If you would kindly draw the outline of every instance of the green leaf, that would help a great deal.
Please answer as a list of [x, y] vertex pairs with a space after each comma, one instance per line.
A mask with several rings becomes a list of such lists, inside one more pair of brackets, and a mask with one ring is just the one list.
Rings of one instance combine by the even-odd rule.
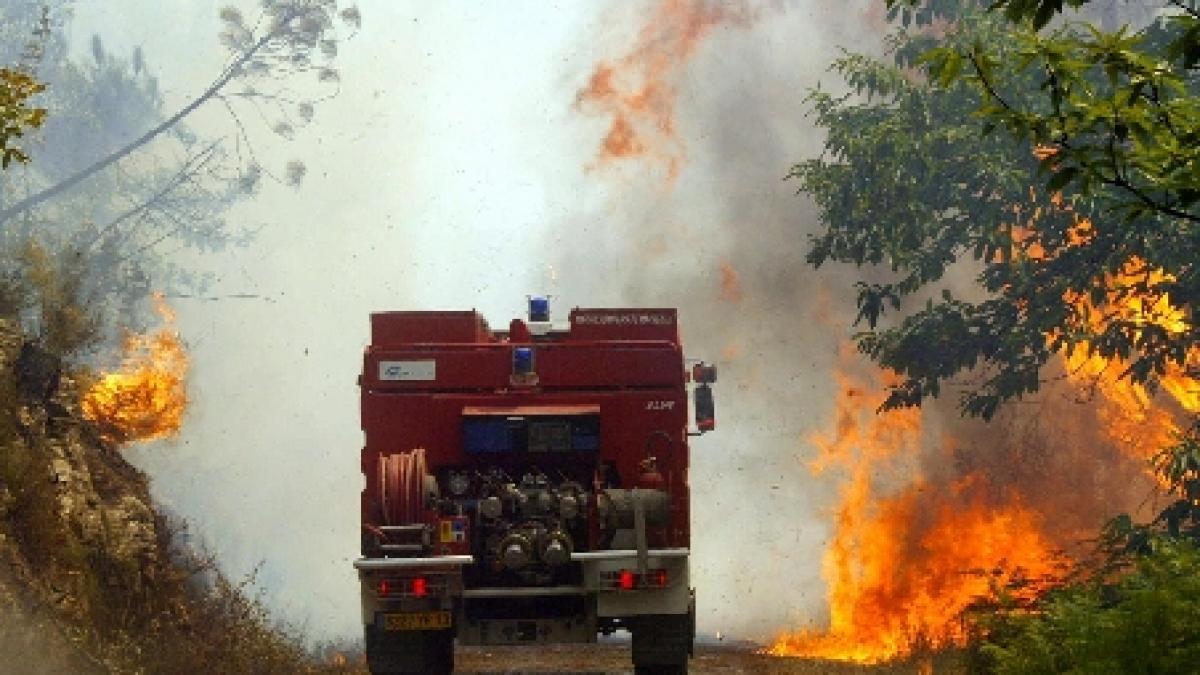
[[1065, 167], [1057, 172], [1046, 182], [1046, 189], [1050, 192], [1060, 192], [1078, 173], [1077, 167]]

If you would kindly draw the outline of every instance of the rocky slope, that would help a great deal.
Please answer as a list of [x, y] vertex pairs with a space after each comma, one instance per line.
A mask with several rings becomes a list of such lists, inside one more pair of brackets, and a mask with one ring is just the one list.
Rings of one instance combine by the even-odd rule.
[[157, 512], [151, 499], [147, 477], [123, 459], [119, 448], [102, 438], [81, 412], [79, 403], [86, 372], [73, 368], [26, 337], [17, 325], [0, 319], [0, 671], [8, 673], [177, 672], [341, 672], [342, 667], [314, 662], [299, 636], [278, 629], [244, 587], [224, 580], [210, 558], [177, 545], [181, 526]]

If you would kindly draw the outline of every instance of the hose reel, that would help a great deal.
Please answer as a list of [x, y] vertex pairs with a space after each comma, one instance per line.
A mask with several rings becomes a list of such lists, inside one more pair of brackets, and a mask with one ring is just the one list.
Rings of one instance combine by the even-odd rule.
[[427, 472], [426, 453], [422, 447], [412, 451], [380, 456], [378, 473], [380, 501], [384, 524], [391, 526], [407, 525], [423, 521], [426, 500], [430, 493], [436, 494], [436, 483]]

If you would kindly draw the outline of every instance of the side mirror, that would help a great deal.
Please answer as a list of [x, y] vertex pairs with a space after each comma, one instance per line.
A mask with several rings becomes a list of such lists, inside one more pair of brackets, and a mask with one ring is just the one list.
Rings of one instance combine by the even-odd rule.
[[695, 387], [694, 393], [695, 422], [700, 433], [715, 430], [715, 409], [712, 388], [705, 382]]
[[703, 362], [699, 362], [692, 366], [691, 379], [698, 384], [711, 384], [717, 382], [717, 370], [715, 365], [707, 364]]

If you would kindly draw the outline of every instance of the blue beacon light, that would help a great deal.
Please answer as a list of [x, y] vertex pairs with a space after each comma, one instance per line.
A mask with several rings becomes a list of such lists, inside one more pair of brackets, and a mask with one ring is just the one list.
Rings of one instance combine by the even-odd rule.
[[534, 362], [534, 358], [533, 349], [529, 347], [515, 347], [513, 350], [513, 375], [527, 375], [533, 372]]
[[550, 320], [549, 298], [545, 297], [534, 296], [529, 298], [529, 320], [532, 322], [545, 322]]

